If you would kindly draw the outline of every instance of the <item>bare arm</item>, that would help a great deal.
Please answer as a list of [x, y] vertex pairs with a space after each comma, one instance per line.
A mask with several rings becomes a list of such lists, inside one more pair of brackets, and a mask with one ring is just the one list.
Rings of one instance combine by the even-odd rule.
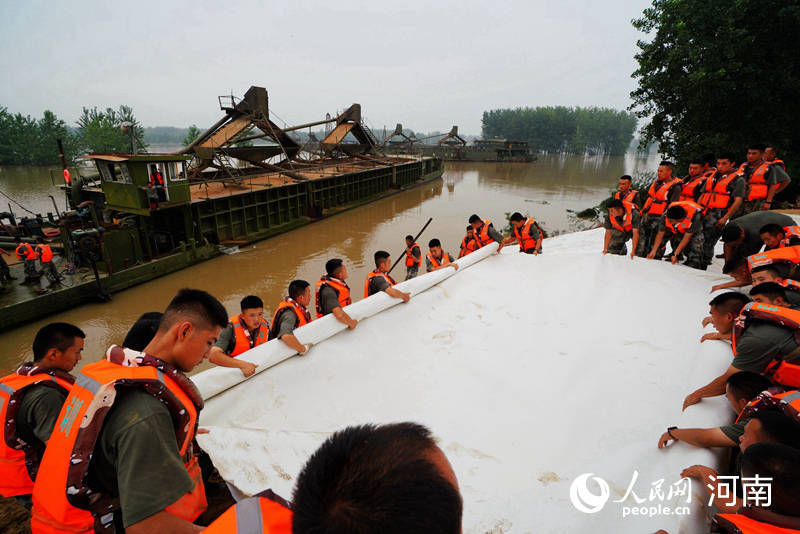
[[662, 230], [657, 233], [655, 241], [652, 249], [646, 258], [651, 259], [655, 258], [655, 256], [663, 241], [664, 236], [665, 232]]
[[698, 447], [706, 448], [713, 447], [732, 447], [738, 445], [733, 441], [718, 427], [705, 429], [697, 428], [681, 429], [677, 428], [663, 434], [660, 438], [658, 444], [658, 448], [664, 448], [674, 439]]
[[631, 260], [635, 257], [638, 246], [640, 235], [640, 231], [638, 228], [634, 228], [633, 230], [632, 245]]
[[189, 522], [165, 511], [161, 511], [149, 517], [130, 526], [125, 529], [126, 534], [188, 534], [202, 532], [204, 528]]
[[[708, 484], [717, 489], [718, 485], [718, 473], [714, 470], [705, 466], [695, 465], [681, 471], [681, 477], [693, 478], [701, 482], [700, 484], [704, 489], [708, 491]], [[737, 498], [735, 504], [730, 504], [731, 498], [721, 499], [717, 496], [717, 492], [712, 490], [713, 500], [712, 505], [718, 508], [721, 513], [736, 513], [743, 504], [741, 500]]]
[[699, 402], [704, 398], [717, 396], [725, 394], [725, 388], [727, 380], [729, 377], [739, 371], [737, 368], [731, 365], [726, 371], [726, 372], [713, 380], [708, 384], [698, 389], [686, 397], [683, 406], [684, 411], [687, 407]]
[[401, 299], [406, 304], [410, 299], [410, 293], [400, 291], [394, 288], [390, 287], [385, 289], [385, 292], [391, 297]]
[[285, 334], [279, 338], [283, 341], [287, 346], [296, 351], [301, 355], [307, 352], [308, 348], [297, 340], [297, 338], [292, 334]]
[[712, 286], [710, 293], [722, 289], [732, 288], [739, 287], [743, 287], [751, 284], [742, 281], [736, 280]]
[[688, 245], [692, 238], [694, 234], [688, 233], [687, 231], [684, 235], [675, 251], [673, 251], [671, 262], [676, 265], [679, 256]]
[[212, 347], [209, 356], [209, 361], [214, 364], [222, 367], [239, 368], [245, 377], [251, 376], [255, 371], [257, 365], [251, 363], [243, 360], [239, 360], [228, 355], [224, 351], [218, 347]]
[[611, 239], [612, 230], [608, 229], [605, 230], [603, 249], [601, 253], [606, 254], [608, 253], [608, 247], [610, 243]]
[[337, 320], [342, 323], [346, 325], [351, 330], [355, 328], [358, 321], [351, 318], [341, 307], [338, 306], [332, 310], [332, 313]]
[[725, 225], [731, 217], [737, 213], [743, 202], [743, 197], [736, 197], [733, 203], [726, 213], [716, 224], [717, 227], [721, 227]]

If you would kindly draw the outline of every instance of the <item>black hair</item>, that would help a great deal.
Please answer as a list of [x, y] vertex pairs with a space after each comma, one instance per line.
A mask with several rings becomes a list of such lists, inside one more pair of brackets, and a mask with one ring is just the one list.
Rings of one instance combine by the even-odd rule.
[[758, 373], [746, 371], [739, 371], [729, 376], [726, 382], [735, 398], [750, 401], [754, 399], [758, 394], [767, 389], [772, 385], [771, 381], [763, 375]]
[[693, 164], [704, 165], [707, 161], [705, 157], [703, 156], [695, 156], [689, 160], [689, 164]]
[[409, 234], [410, 235], [406, 235], [405, 238], [406, 241], [410, 241], [412, 242], [414, 241], [414, 237], [413, 236]]
[[225, 327], [228, 323], [228, 315], [223, 305], [212, 295], [202, 290], [186, 288], [179, 290], [167, 307], [163, 315], [158, 329], [164, 331], [168, 329], [176, 322], [181, 319], [186, 319], [196, 324], [207, 328], [216, 326]]
[[474, 214], [469, 217], [468, 221], [470, 224], [478, 222], [480, 222], [483, 220], [476, 214]]
[[781, 274], [778, 268], [775, 264], [767, 264], [752, 268], [751, 274], [762, 272], [770, 272], [776, 277], [782, 278]]
[[785, 236], [785, 231], [783, 226], [773, 223], [762, 226], [759, 231], [759, 234], [763, 234], [765, 233], [769, 234], [773, 236], [777, 236], [779, 234], [784, 234]]
[[739, 224], [735, 222], [730, 222], [723, 227], [721, 237], [723, 243], [727, 243], [738, 240], [742, 237], [743, 228]]
[[687, 212], [685, 208], [677, 205], [674, 205], [669, 207], [666, 211], [666, 218], [674, 220], [682, 219], [687, 216]]
[[250, 295], [243, 298], [240, 303], [240, 308], [242, 312], [247, 309], [262, 308], [264, 307], [262, 299], [254, 295]]
[[436, 247], [441, 247], [441, 243], [439, 239], [435, 238], [433, 239], [431, 239], [428, 244], [429, 248]]
[[709, 305], [726, 314], [730, 313], [736, 315], [738, 315], [742, 308], [752, 300], [745, 294], [735, 291], [729, 291], [716, 296], [709, 303]]
[[467, 225], [466, 230], [467, 231], [473, 230], [474, 232], [474, 228], [471, 225]]
[[724, 263], [722, 270], [723, 274], [727, 274], [735, 271], [739, 268], [746, 263], [746, 259], [741, 256], [733, 256]]
[[608, 209], [612, 209], [616, 208], [623, 209], [624, 205], [622, 201], [620, 200], [615, 198], [611, 198], [606, 202], [606, 206]]
[[343, 260], [338, 258], [334, 258], [327, 261], [325, 265], [325, 269], [328, 276], [335, 276], [335, 275], [343, 265]]
[[148, 345], [155, 335], [158, 329], [163, 314], [160, 312], [146, 312], [140, 316], [127, 333], [121, 346], [141, 352]]
[[748, 447], [742, 456], [741, 465], [742, 474], [752, 476], [757, 474], [761, 477], [770, 478], [771, 502], [770, 511], [780, 514], [795, 516], [800, 508], [800, 450], [796, 447], [784, 444], [768, 443], [757, 443]]
[[381, 250], [380, 250], [374, 253], [374, 260], [376, 268], [385, 260], [391, 256], [388, 252]]
[[629, 175], [624, 175], [619, 178], [621, 180], [632, 181], [632, 177]]
[[429, 430], [418, 424], [406, 422], [379, 426], [371, 425], [353, 426], [337, 432], [327, 439], [309, 459], [299, 474], [292, 498], [293, 506], [292, 530], [293, 534], [329, 533], [369, 533], [396, 534], [414, 532], [460, 534], [463, 503], [458, 491], [443, 475], [429, 457], [437, 448]]
[[54, 348], [62, 352], [66, 350], [74, 344], [76, 336], [85, 340], [85, 333], [78, 327], [69, 323], [61, 322], [55, 322], [46, 325], [39, 330], [35, 336], [33, 342], [33, 350], [34, 362], [38, 362], [42, 360], [50, 349]]
[[668, 160], [662, 160], [659, 164], [659, 166], [665, 166], [670, 168], [674, 168], [674, 163]]
[[723, 152], [723, 153], [719, 155], [717, 159], [720, 160], [725, 159], [729, 161], [733, 164], [737, 163], [737, 159], [734, 153], [730, 152]]
[[310, 285], [307, 281], [303, 280], [293, 280], [289, 285], [288, 289], [288, 293], [290, 298], [295, 299], [302, 295], [305, 291]]
[[762, 143], [752, 143], [748, 145], [748, 150], [757, 150], [762, 152], [766, 149], [766, 145]]
[[711, 166], [715, 166], [716, 162], [716, 158], [714, 154], [712, 153], [704, 153], [702, 157], [704, 163], [706, 163]]
[[756, 419], [760, 421], [761, 425], [761, 433], [771, 442], [778, 443], [800, 449], [800, 423], [791, 416], [778, 409], [766, 409], [757, 411], [752, 415], [752, 419]]
[[751, 297], [753, 296], [762, 295], [772, 301], [779, 297], [786, 301], [787, 297], [786, 296], [785, 290], [780, 284], [773, 282], [765, 282], [757, 285], [752, 288], [749, 293]]
[[524, 220], [525, 218], [522, 214], [518, 212], [514, 212], [510, 217], [510, 221], [515, 222], [519, 222]]

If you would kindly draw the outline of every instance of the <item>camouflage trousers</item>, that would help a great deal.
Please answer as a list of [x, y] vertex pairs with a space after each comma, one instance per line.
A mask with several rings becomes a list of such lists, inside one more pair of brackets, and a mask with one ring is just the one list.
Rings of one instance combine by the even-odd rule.
[[608, 254], [626, 255], [627, 251], [626, 242], [632, 238], [632, 232], [622, 232], [613, 228], [611, 231], [611, 239], [608, 246]]
[[418, 274], [418, 267], [407, 267], [407, 274], [405, 280], [408, 280], [413, 278], [417, 276]]
[[714, 257], [714, 249], [722, 234], [722, 228], [715, 225], [726, 213], [727, 209], [712, 209], [706, 214], [703, 220], [703, 230], [704, 246], [703, 261], [705, 266], [710, 265]]
[[[704, 236], [702, 230], [693, 234], [689, 243], [680, 255], [686, 259], [684, 264], [689, 267], [703, 270], [707, 269], [704, 260], [705, 247], [704, 246]], [[685, 235], [678, 232], [670, 237], [670, 243], [673, 251], [675, 251]]]
[[38, 279], [39, 276], [35, 266], [35, 260], [23, 260], [23, 264], [24, 272], [26, 279]]
[[53, 262], [49, 261], [50, 262], [41, 262], [42, 272], [51, 282], [55, 283], [61, 279]]
[[761, 207], [765, 201], [765, 199], [758, 199], [760, 200], [747, 201], [742, 204], [742, 207], [738, 216], [739, 216], [755, 212], [761, 210]]
[[[647, 215], [642, 220], [640, 227], [640, 237], [636, 255], [640, 257], [645, 257], [651, 252], [659, 229], [660, 217], [655, 215]], [[655, 259], [662, 259], [665, 251], [665, 244], [662, 245], [656, 254]]]

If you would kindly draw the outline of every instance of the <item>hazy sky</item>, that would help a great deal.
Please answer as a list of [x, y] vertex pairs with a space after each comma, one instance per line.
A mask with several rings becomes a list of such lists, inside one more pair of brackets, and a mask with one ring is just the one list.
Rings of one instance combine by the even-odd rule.
[[307, 2], [180, 2], [171, 0], [126, 2], [57, 2], [0, 0], [0, 106], [37, 117], [48, 108], [72, 124], [83, 107], [130, 105], [144, 126], [207, 126], [221, 117], [216, 96], [231, 93], [241, 96], [251, 84], [268, 88], [271, 110], [291, 124], [310, 122], [358, 101], [370, 126], [393, 128], [397, 121], [417, 131], [445, 130], [457, 123], [463, 133], [480, 133], [482, 111], [503, 107], [561, 105], [627, 107], [634, 80], [636, 41], [641, 35], [629, 24], [650, 4], [649, 0], [501, 2], [497, 1]]

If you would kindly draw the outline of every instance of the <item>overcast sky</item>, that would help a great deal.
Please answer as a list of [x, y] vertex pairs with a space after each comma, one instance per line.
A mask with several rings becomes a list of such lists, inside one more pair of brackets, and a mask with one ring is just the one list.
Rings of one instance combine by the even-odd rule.
[[393, 128], [397, 122], [417, 131], [445, 130], [457, 123], [462, 133], [480, 133], [482, 111], [495, 108], [554, 105], [583, 106], [597, 105], [624, 109], [630, 102], [638, 34], [629, 23], [649, 5], [649, 0], [500, 2], [496, 1], [312, 2], [215, 2], [162, 0], [129, 2], [89, 1], [52, 2], [0, 0], [0, 106], [39, 117], [46, 108], [73, 124], [83, 107], [130, 105], [144, 126], [207, 126], [221, 117], [216, 96], [231, 93], [241, 96], [251, 84], [268, 88], [271, 110], [291, 124], [310, 122], [358, 101], [370, 126]]

